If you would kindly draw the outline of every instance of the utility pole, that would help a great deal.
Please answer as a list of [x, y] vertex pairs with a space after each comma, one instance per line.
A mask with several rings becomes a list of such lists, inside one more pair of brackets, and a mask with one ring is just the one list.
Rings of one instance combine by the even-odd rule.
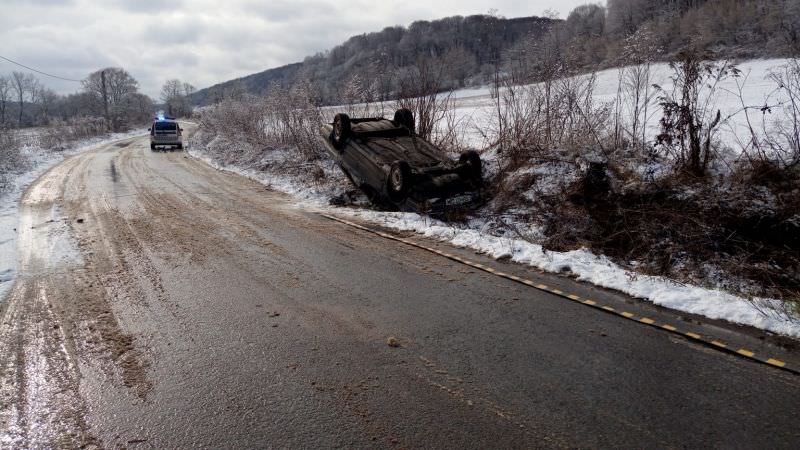
[[105, 69], [101, 73], [101, 79], [102, 91], [104, 106], [104, 110], [106, 123], [106, 127], [110, 130], [110, 125], [108, 107], [108, 103], [106, 85]]

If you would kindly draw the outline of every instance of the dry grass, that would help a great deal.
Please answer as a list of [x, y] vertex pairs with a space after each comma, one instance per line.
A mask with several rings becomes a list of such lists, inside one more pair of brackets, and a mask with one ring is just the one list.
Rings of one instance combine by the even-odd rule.
[[656, 183], [642, 184], [637, 188], [624, 193], [595, 193], [586, 186], [586, 179], [579, 180], [565, 193], [548, 199], [549, 207], [558, 214], [547, 215], [545, 247], [563, 251], [583, 247], [608, 256], [624, 266], [646, 273], [714, 287], [721, 286], [740, 295], [778, 298], [788, 301], [797, 309], [800, 301], [800, 170], [743, 166], [738, 173], [723, 185], [712, 185], [704, 179], [696, 179], [683, 174], [673, 176]]

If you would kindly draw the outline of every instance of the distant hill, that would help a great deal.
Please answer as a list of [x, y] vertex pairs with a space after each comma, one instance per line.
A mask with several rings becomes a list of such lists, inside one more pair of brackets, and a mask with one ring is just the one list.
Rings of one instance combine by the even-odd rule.
[[237, 90], [255, 94], [264, 94], [273, 82], [288, 84], [301, 75], [311, 81], [321, 103], [334, 103], [340, 101], [346, 91], [354, 88], [371, 91], [369, 96], [388, 98], [397, 88], [397, 75], [410, 70], [422, 60], [431, 62], [444, 71], [442, 88], [456, 88], [484, 83], [489, 80], [504, 52], [523, 40], [542, 36], [556, 20], [537, 17], [505, 18], [487, 15], [449, 17], [432, 21], [415, 21], [409, 27], [398, 26], [388, 27], [381, 31], [354, 36], [331, 50], [308, 57], [302, 62], [275, 68], [234, 80], [227, 81], [194, 93], [191, 98], [194, 104], [202, 105], [215, 102], [225, 93]]
[[200, 106], [214, 103], [220, 100], [224, 95], [229, 94], [234, 91], [240, 91], [259, 95], [263, 95], [271, 84], [275, 82], [280, 83], [286, 83], [294, 80], [303, 63], [293, 63], [254, 74], [220, 83], [207, 88], [201, 89], [193, 93], [190, 97], [190, 101], [194, 104]]

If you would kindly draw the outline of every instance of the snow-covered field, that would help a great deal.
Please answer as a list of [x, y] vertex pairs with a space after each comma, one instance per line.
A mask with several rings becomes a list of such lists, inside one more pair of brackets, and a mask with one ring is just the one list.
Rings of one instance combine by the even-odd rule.
[[[737, 78], [729, 77], [720, 82], [716, 89], [713, 102], [708, 103], [709, 111], [720, 109], [723, 122], [718, 129], [717, 138], [730, 145], [736, 146], [738, 142], [747, 139], [744, 132], [747, 120], [742, 110], [742, 99], [747, 106], [775, 105], [786, 99], [775, 94], [776, 85], [769, 77], [771, 72], [779, 69], [789, 62], [785, 59], [764, 59], [758, 60], [742, 61], [736, 65], [742, 74]], [[478, 130], [482, 125], [491, 121], [496, 100], [492, 98], [490, 87], [459, 90], [453, 93], [457, 117], [468, 139], [469, 144], [477, 148], [483, 148], [488, 144]], [[619, 69], [615, 68], [597, 72], [595, 84], [594, 99], [601, 103], [612, 103], [616, 98], [619, 85]], [[671, 92], [674, 87], [670, 78], [672, 71], [665, 62], [651, 66], [650, 85], [659, 85], [665, 92]], [[648, 138], [652, 139], [659, 131], [658, 121], [662, 115], [655, 95], [651, 101], [648, 116]], [[762, 113], [750, 111], [750, 119], [760, 122]], [[737, 83], [743, 87], [741, 101]]]
[[17, 263], [16, 256], [19, 201], [26, 188], [42, 174], [50, 168], [69, 156], [95, 148], [109, 142], [145, 134], [147, 130], [136, 130], [126, 133], [116, 133], [79, 141], [72, 144], [70, 149], [63, 151], [53, 151], [40, 147], [37, 130], [23, 130], [21, 137], [25, 143], [22, 149], [23, 154], [29, 162], [28, 169], [23, 172], [12, 175], [11, 188], [0, 194], [0, 302], [4, 299], [16, 276], [17, 270]]
[[[463, 225], [448, 224], [412, 213], [385, 212], [359, 208], [330, 206], [329, 201], [333, 196], [341, 194], [346, 183], [336, 167], [332, 165], [324, 166], [326, 177], [335, 181], [310, 186], [304, 177], [288, 175], [280, 170], [255, 170], [256, 165], [248, 166], [226, 165], [213, 161], [203, 148], [194, 146], [189, 153], [220, 169], [235, 172], [297, 197], [302, 206], [336, 214], [346, 215], [393, 229], [411, 231], [461, 247], [470, 248], [497, 258], [510, 257], [513, 261], [556, 273], [569, 272], [580, 280], [623, 292], [665, 307], [754, 327], [789, 336], [800, 337], [800, 318], [787, 318], [779, 301], [771, 299], [745, 299], [723, 291], [675, 282], [665, 278], [641, 275], [625, 269], [601, 255], [596, 255], [587, 250], [564, 252], [545, 251], [542, 246], [528, 240], [503, 236], [502, 230], [525, 229], [528, 236], [537, 234], [525, 223], [507, 223], [500, 227], [478, 216]], [[485, 122], [492, 113], [493, 102], [489, 87], [456, 91], [453, 96], [460, 127], [471, 146], [479, 149], [487, 147], [476, 127]], [[738, 65], [743, 74], [745, 102], [752, 107], [779, 100], [773, 97], [774, 84], [768, 81], [770, 71], [788, 62], [780, 59], [747, 61]], [[733, 145], [736, 141], [735, 135], [745, 122], [741, 109], [736, 82], [728, 79], [719, 86], [713, 107], [718, 108], [727, 119], [719, 137]], [[612, 101], [616, 95], [618, 83], [618, 69], [612, 69], [597, 73], [596, 97], [598, 101]], [[654, 65], [651, 83], [660, 85], [667, 90], [671, 89], [668, 65]], [[657, 129], [658, 113], [650, 121], [650, 136], [654, 135]], [[491, 165], [493, 161], [490, 151], [482, 156]], [[332, 115], [336, 108], [327, 108]]]

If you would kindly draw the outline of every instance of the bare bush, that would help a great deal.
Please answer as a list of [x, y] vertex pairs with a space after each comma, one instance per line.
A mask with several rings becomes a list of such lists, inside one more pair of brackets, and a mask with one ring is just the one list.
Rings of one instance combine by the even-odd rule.
[[314, 91], [310, 81], [302, 79], [287, 89], [274, 88], [266, 100], [267, 104], [266, 117], [268, 130], [271, 130], [272, 136], [279, 143], [285, 145], [291, 145], [297, 148], [306, 160], [311, 161], [319, 158], [321, 150], [318, 141], [319, 126], [322, 120], [322, 116], [320, 108], [314, 104]]
[[398, 83], [399, 87], [398, 98], [396, 104], [398, 108], [406, 108], [413, 112], [416, 122], [416, 133], [424, 139], [428, 139], [433, 136], [439, 123], [444, 119], [451, 106], [451, 100], [452, 91], [442, 92], [445, 71], [444, 64], [440, 61], [423, 58], [418, 60], [416, 65], [405, 70], [399, 77]]
[[617, 148], [630, 145], [636, 148], [644, 148], [647, 144], [647, 134], [648, 124], [653, 115], [652, 108], [657, 91], [652, 87], [651, 79], [652, 75], [652, 65], [663, 52], [656, 40], [656, 36], [646, 27], [642, 27], [629, 37], [625, 39], [622, 51], [622, 62], [624, 66], [619, 69], [619, 74], [617, 94], [614, 105], [614, 144]]
[[447, 153], [454, 155], [458, 155], [471, 148], [466, 141], [465, 129], [470, 126], [467, 118], [459, 115], [454, 105], [454, 101], [449, 97], [444, 101], [442, 101], [439, 107], [443, 112], [440, 117], [439, 121], [435, 124], [433, 133], [429, 138], [433, 144]]
[[11, 177], [12, 175], [25, 167], [27, 160], [21, 152], [21, 143], [14, 131], [0, 126], [0, 194], [10, 187]]
[[61, 151], [65, 150], [74, 142], [82, 139], [86, 139], [102, 135], [106, 132], [107, 128], [104, 118], [98, 117], [73, 117], [65, 120], [59, 119], [53, 119], [48, 127], [44, 128], [39, 138], [39, 142], [41, 147], [50, 151]]
[[684, 171], [698, 177], [704, 176], [713, 156], [712, 141], [715, 132], [721, 121], [721, 112], [713, 109], [712, 105], [719, 83], [730, 76], [737, 77], [739, 72], [735, 65], [727, 61], [719, 63], [712, 61], [709, 56], [692, 49], [687, 49], [678, 54], [677, 59], [669, 64], [674, 73], [671, 77], [674, 87], [670, 93], [657, 86], [660, 93], [659, 103], [663, 111], [661, 122], [661, 132], [657, 137], [657, 147], [674, 160], [676, 170]]
[[266, 98], [245, 94], [230, 96], [213, 106], [202, 109], [199, 113], [200, 128], [210, 139], [219, 136], [242, 145], [238, 145], [228, 149], [224, 159], [231, 161], [244, 158], [253, 160], [261, 156], [265, 150], [280, 148], [291, 148], [297, 150], [299, 158], [308, 161], [319, 159], [321, 151], [318, 142], [318, 130], [321, 120], [321, 112], [313, 102], [313, 89], [307, 81], [301, 80], [288, 88], [278, 85], [272, 85]]
[[[791, 168], [800, 164], [800, 59], [790, 59], [788, 63], [770, 73], [769, 79], [775, 84], [775, 88], [763, 105], [748, 105], [744, 98], [744, 85], [747, 80], [746, 76], [740, 83], [737, 79], [737, 94], [742, 108], [739, 112], [745, 116], [747, 127], [747, 140], [738, 140], [742, 156], [752, 163], [771, 164], [781, 169]], [[753, 110], [760, 112], [761, 117], [757, 119], [750, 116]]]
[[610, 114], [608, 106], [597, 104], [594, 97], [596, 79], [594, 74], [583, 76], [560, 78], [526, 86], [517, 86], [507, 83], [498, 89], [497, 119], [492, 130], [495, 134], [493, 141], [495, 146], [502, 150], [503, 157], [513, 166], [520, 162], [548, 159], [554, 150], [583, 151], [590, 149], [604, 155], [610, 152], [607, 143]]

